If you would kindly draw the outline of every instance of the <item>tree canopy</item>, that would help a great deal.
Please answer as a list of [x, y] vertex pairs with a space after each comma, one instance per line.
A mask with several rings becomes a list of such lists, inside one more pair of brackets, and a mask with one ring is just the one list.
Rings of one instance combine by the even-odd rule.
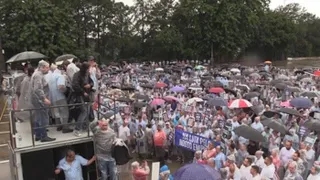
[[213, 57], [216, 61], [226, 62], [239, 59], [249, 53], [258, 54], [262, 59], [281, 60], [289, 56], [320, 56], [320, 19], [314, 15], [309, 13], [298, 4], [292, 4], [272, 10], [269, 7], [269, 0], [181, 0], [135, 0], [134, 6], [128, 6], [122, 3], [110, 0], [1, 0], [0, 5], [0, 36], [6, 59], [17, 53], [28, 50], [38, 51], [53, 59], [62, 54], [71, 53], [83, 58], [94, 54], [100, 61], [121, 60], [161, 60], [184, 59], [209, 59]]

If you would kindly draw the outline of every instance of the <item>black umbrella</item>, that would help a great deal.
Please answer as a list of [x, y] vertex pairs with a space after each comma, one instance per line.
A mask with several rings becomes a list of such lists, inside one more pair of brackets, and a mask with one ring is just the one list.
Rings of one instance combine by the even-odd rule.
[[226, 93], [230, 93], [234, 95], [236, 97], [237, 97], [237, 93], [233, 90], [228, 88], [224, 88], [224, 89]]
[[63, 61], [74, 58], [78, 58], [74, 55], [72, 54], [66, 54], [62, 55], [56, 58], [55, 61], [56, 62]]
[[135, 87], [131, 85], [126, 85], [128, 86], [123, 86], [122, 85], [121, 90], [129, 91], [131, 91], [135, 90]]
[[133, 95], [133, 98], [143, 100], [149, 101], [150, 99], [147, 95], [139, 94], [137, 93]]
[[117, 99], [116, 100], [116, 101], [123, 102], [131, 102], [132, 100], [130, 98], [126, 97], [121, 97]]
[[279, 112], [275, 111], [265, 111], [263, 114], [264, 116], [268, 118], [272, 118], [277, 114], [279, 117], [280, 119], [282, 116]]
[[299, 95], [301, 96], [310, 98], [314, 98], [317, 97], [318, 99], [319, 95], [317, 92], [309, 91], [305, 91], [307, 92], [303, 92]]
[[223, 98], [219, 97], [212, 97], [214, 98], [210, 98], [207, 103], [209, 106], [227, 106], [228, 104]]
[[260, 93], [256, 92], [250, 92], [244, 95], [244, 99], [250, 100], [252, 98], [261, 96], [260, 95]]
[[265, 139], [259, 131], [249, 126], [245, 125], [241, 125], [239, 126], [233, 130], [238, 136], [241, 136], [247, 139], [257, 142], [264, 142], [265, 140]]
[[137, 108], [141, 108], [147, 105], [147, 103], [143, 102], [137, 102], [133, 103], [133, 106]]
[[307, 120], [303, 125], [309, 129], [309, 130], [313, 131], [320, 132], [320, 121], [318, 120], [310, 119], [312, 120]]
[[266, 124], [266, 126], [278, 132], [279, 132], [284, 135], [288, 132], [287, 131], [285, 127], [286, 126], [284, 126], [280, 123], [274, 120], [270, 121], [270, 122]]
[[287, 88], [287, 85], [283, 83], [279, 83], [275, 85], [276, 88], [280, 90], [283, 90]]
[[6, 63], [11, 63], [18, 62], [29, 61], [36, 60], [47, 59], [48, 57], [40, 53], [32, 51], [26, 51], [15, 55], [9, 59]]
[[154, 87], [154, 85], [150, 84], [141, 84], [140, 87], [144, 88], [153, 89]]
[[284, 113], [297, 116], [301, 116], [301, 115], [297, 110], [289, 108], [281, 108], [277, 111]]

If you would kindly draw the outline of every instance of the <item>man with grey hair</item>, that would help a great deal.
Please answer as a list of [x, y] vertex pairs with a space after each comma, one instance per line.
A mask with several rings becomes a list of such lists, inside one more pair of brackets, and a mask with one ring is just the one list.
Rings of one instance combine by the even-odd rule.
[[284, 178], [284, 180], [303, 180], [302, 176], [297, 172], [297, 163], [295, 161], [291, 161], [288, 165], [288, 170], [285, 175]]
[[35, 134], [35, 140], [38, 141], [45, 142], [54, 141], [55, 139], [56, 138], [51, 138], [47, 136], [46, 128], [43, 126], [47, 126], [49, 122], [48, 109], [45, 108], [52, 103], [50, 101], [47, 97], [48, 97], [48, 84], [45, 78], [45, 74], [47, 74], [49, 70], [49, 63], [45, 61], [41, 60], [43, 61], [40, 61], [38, 67], [38, 71], [34, 72], [34, 73], [31, 78], [31, 82], [30, 86], [31, 90], [31, 103], [33, 107], [34, 108], [39, 109], [32, 112], [35, 114], [33, 115], [34, 119], [33, 120], [34, 126], [36, 129], [34, 130]]

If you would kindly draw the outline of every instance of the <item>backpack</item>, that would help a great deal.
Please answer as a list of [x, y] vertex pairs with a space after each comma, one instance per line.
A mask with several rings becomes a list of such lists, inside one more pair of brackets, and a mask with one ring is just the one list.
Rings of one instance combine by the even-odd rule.
[[116, 161], [116, 165], [123, 165], [129, 162], [132, 158], [129, 152], [129, 150], [127, 146], [124, 142], [123, 140], [118, 138], [118, 139], [115, 140], [112, 146], [112, 156], [115, 160]]

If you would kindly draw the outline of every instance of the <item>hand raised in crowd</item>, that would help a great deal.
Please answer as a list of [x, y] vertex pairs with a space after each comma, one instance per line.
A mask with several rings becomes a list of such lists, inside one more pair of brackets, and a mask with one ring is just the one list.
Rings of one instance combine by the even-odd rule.
[[51, 105], [51, 103], [49, 99], [45, 98], [44, 101], [45, 104], [47, 105]]
[[84, 87], [84, 88], [88, 89], [92, 86], [90, 84], [86, 84]]
[[61, 170], [60, 169], [56, 169], [55, 172], [55, 174], [60, 174]]

